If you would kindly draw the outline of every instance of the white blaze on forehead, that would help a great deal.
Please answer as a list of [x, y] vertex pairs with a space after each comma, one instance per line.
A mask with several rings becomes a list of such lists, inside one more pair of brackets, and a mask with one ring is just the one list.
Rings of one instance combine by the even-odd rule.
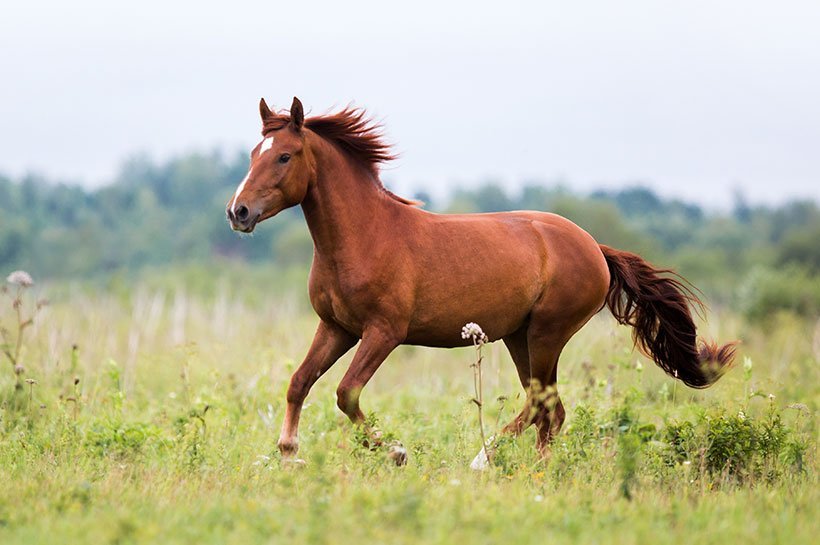
[[261, 146], [259, 150], [259, 156], [260, 156], [271, 148], [274, 142], [274, 137], [272, 136], [268, 136], [270, 137], [267, 137], [262, 141]]
[[231, 212], [235, 214], [235, 208], [238, 197], [242, 192], [250, 176], [252, 171], [252, 166], [248, 172], [246, 176], [239, 185], [235, 193], [231, 206]]

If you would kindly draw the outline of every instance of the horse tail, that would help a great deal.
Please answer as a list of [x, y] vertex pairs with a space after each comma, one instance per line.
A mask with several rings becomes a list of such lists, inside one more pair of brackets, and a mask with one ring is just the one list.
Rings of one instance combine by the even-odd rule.
[[687, 281], [670, 269], [656, 269], [636, 254], [600, 245], [610, 272], [610, 284], [606, 299], [606, 304], [618, 322], [632, 326], [634, 344], [667, 373], [694, 388], [706, 388], [715, 382], [733, 363], [736, 341], [719, 347], [716, 343], [701, 342], [699, 348], [696, 336], [696, 328], [689, 308], [690, 304], [700, 311], [703, 307], [699, 298], [694, 294]]

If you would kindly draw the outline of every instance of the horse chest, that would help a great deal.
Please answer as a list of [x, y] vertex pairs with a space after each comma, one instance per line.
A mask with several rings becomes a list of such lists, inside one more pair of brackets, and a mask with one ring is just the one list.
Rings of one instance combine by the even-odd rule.
[[311, 273], [309, 288], [309, 295], [312, 306], [318, 315], [325, 321], [337, 323], [352, 333], [360, 335], [368, 316], [366, 309], [372, 308], [377, 298], [372, 292], [372, 285], [367, 278], [352, 279], [346, 279], [322, 269], [318, 270], [314, 269]]

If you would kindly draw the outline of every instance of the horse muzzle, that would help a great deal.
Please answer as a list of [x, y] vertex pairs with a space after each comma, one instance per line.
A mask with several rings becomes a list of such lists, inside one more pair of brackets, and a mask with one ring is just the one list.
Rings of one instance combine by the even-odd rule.
[[261, 212], [255, 211], [243, 204], [236, 204], [232, 207], [230, 206], [226, 208], [226, 214], [231, 227], [235, 231], [246, 233], [251, 233], [254, 229], [259, 220]]

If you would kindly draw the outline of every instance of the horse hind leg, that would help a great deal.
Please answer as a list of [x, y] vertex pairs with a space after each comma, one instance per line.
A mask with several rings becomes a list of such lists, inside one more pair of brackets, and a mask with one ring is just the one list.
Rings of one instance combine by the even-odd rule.
[[[526, 328], [522, 328], [503, 339], [515, 365], [518, 376], [522, 386], [526, 391], [529, 387], [531, 374], [528, 342]], [[530, 426], [533, 422], [534, 414], [528, 397], [522, 410], [517, 416], [502, 429], [502, 434], [509, 434], [513, 436], [518, 436]]]
[[528, 398], [534, 413], [533, 422], [538, 430], [537, 437], [537, 447], [542, 456], [547, 455], [549, 444], [562, 427], [566, 415], [564, 407], [557, 390], [557, 371], [558, 361], [566, 340], [552, 335], [544, 335], [536, 328], [531, 328], [528, 333], [529, 356], [531, 364], [531, 375], [528, 387]]

